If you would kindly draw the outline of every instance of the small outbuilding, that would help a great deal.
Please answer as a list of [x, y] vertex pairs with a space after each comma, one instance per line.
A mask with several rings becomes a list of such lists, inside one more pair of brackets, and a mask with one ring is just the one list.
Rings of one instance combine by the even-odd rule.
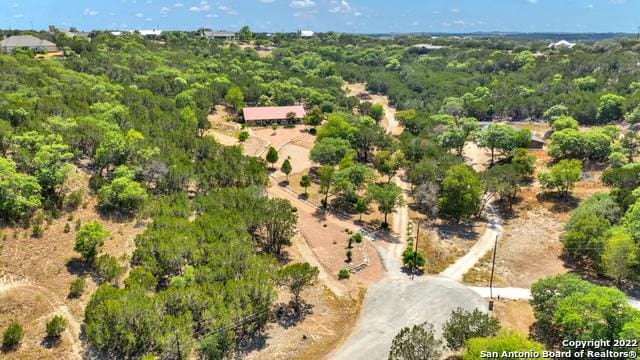
[[10, 53], [17, 49], [28, 49], [36, 51], [54, 52], [58, 51], [57, 45], [47, 40], [42, 39], [29, 35], [17, 35], [8, 37], [0, 41], [0, 52], [5, 53]]
[[531, 136], [531, 138], [528, 147], [530, 149], [543, 149], [543, 148], [546, 143], [545, 141], [536, 135], [532, 133]]
[[283, 124], [300, 122], [306, 114], [303, 105], [297, 105], [293, 106], [285, 106], [263, 107], [245, 107], [243, 110], [243, 116], [246, 123], [250, 125], [265, 125], [274, 123]]
[[568, 41], [564, 40], [560, 40], [560, 41], [553, 43], [550, 44], [549, 43], [548, 48], [552, 49], [561, 48], [566, 48], [570, 49], [574, 47], [576, 44], [577, 43], [572, 43]]

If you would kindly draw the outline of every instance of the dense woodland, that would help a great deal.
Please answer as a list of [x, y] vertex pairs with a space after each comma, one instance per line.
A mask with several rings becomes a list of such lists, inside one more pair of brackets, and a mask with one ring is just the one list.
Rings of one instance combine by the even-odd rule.
[[[275, 285], [292, 273], [280, 271], [276, 260], [294, 233], [296, 210], [286, 201], [266, 198], [267, 162], [243, 155], [240, 147], [225, 147], [204, 135], [211, 106], [224, 103], [240, 117], [242, 106], [304, 104], [309, 113], [304, 122], [317, 128], [317, 140], [310, 156], [319, 166], [313, 175], [324, 196], [323, 205], [364, 212], [371, 203], [377, 204], [386, 225], [387, 216], [401, 201], [401, 189], [390, 180], [403, 169], [411, 185], [416, 208], [427, 216], [458, 222], [481, 216], [490, 200], [497, 199], [509, 209], [520, 189], [533, 181], [535, 160], [526, 149], [531, 133], [499, 122], [483, 127], [482, 120], [541, 120], [552, 124], [549, 152], [556, 164], [537, 176], [542, 185], [565, 201], [586, 163], [605, 164], [604, 182], [615, 188], [608, 194], [597, 194], [575, 210], [563, 239], [567, 254], [597, 272], [620, 283], [637, 279], [640, 250], [640, 167], [636, 164], [639, 141], [634, 130], [622, 134], [615, 124], [624, 120], [632, 124], [640, 122], [640, 41], [626, 39], [582, 43], [571, 49], [548, 50], [545, 42], [530, 40], [401, 37], [393, 40], [329, 33], [305, 41], [292, 35], [253, 34], [257, 44], [274, 47], [272, 56], [262, 58], [254, 49], [209, 41], [195, 33], [165, 32], [159, 42], [147, 40], [136, 34], [113, 35], [94, 31], [90, 40], [45, 34], [66, 53], [63, 59], [35, 60], [30, 50], [0, 56], [0, 217], [6, 226], [28, 226], [39, 209], [56, 218], [75, 204], [78, 194], [65, 189], [65, 180], [77, 167], [91, 176], [90, 185], [104, 217], [136, 217], [150, 224], [137, 239], [131, 270], [121, 286], [114, 280], [122, 269], [99, 250], [107, 234], [99, 223], [82, 225], [75, 248], [87, 266], [95, 267], [105, 280], [86, 307], [85, 328], [88, 339], [97, 348], [116, 357], [154, 355], [180, 359], [193, 350], [210, 359], [224, 358], [238, 342], [264, 329], [275, 295]], [[562, 324], [578, 304], [588, 306], [593, 297], [606, 296], [615, 306], [622, 296], [580, 284], [573, 286], [588, 292], [553, 301], [553, 310], [535, 297], [538, 322], [557, 333], [576, 330]], [[343, 94], [343, 82], [366, 82], [367, 90], [389, 96], [406, 131], [396, 139], [379, 126], [382, 108]], [[464, 164], [460, 154], [469, 141], [491, 150], [493, 167], [481, 174]], [[626, 308], [625, 315], [607, 335], [637, 336], [638, 313]], [[431, 42], [445, 48], [426, 52], [413, 44]], [[580, 132], [579, 125], [599, 125]]]

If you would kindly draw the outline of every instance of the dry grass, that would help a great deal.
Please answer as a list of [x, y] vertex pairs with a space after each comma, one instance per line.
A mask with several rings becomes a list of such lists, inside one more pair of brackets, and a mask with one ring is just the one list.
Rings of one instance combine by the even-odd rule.
[[494, 301], [494, 314], [500, 322], [503, 328], [508, 329], [528, 337], [530, 327], [535, 321], [532, 308], [528, 301], [524, 300], [509, 300], [503, 299]]
[[[67, 186], [71, 188], [78, 187], [80, 183], [85, 190], [83, 205], [71, 213], [65, 213], [58, 219], [43, 222], [44, 232], [41, 238], [35, 238], [31, 236], [33, 229], [2, 227], [0, 231], [0, 272], [5, 278], [0, 280], [0, 327], [4, 328], [10, 320], [18, 320], [25, 328], [25, 341], [18, 351], [3, 355], [21, 359], [36, 359], [45, 358], [68, 359], [79, 358], [81, 350], [86, 345], [80, 342], [80, 325], [83, 320], [85, 306], [97, 285], [81, 262], [73, 261], [78, 255], [73, 249], [75, 238], [75, 228], [77, 220], [83, 224], [92, 220], [98, 220], [113, 234], [105, 243], [102, 252], [110, 254], [121, 260], [121, 265], [126, 265], [128, 256], [134, 251], [134, 237], [145, 229], [131, 220], [121, 221], [102, 218], [95, 210], [96, 199], [88, 193], [88, 177], [78, 170], [71, 177]], [[68, 327], [57, 347], [47, 349], [40, 342], [44, 335], [44, 323], [55, 314], [61, 314], [67, 319]], [[78, 299], [67, 299], [70, 283], [80, 275], [88, 275], [85, 293]], [[68, 222], [72, 230], [68, 233], [63, 230]], [[1, 286], [7, 283], [7, 279], [11, 282], [10, 286]]]

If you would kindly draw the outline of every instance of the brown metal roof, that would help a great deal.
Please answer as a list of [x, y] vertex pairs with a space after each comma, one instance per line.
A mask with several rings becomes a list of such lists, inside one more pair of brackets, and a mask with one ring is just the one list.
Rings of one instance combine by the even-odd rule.
[[296, 118], [303, 118], [306, 113], [302, 105], [296, 105], [294, 106], [264, 107], [245, 107], [243, 110], [244, 119], [247, 121], [274, 120], [286, 119], [288, 113], [292, 112], [296, 114]]

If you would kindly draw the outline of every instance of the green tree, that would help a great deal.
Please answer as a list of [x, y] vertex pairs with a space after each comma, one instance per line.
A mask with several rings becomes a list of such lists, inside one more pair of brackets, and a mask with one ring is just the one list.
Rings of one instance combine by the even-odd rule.
[[498, 320], [490, 314], [485, 313], [477, 309], [472, 311], [468, 311], [462, 308], [458, 308], [451, 313], [449, 319], [443, 324], [443, 338], [446, 340], [448, 348], [455, 351], [461, 348], [468, 339], [474, 338], [495, 336], [500, 331], [500, 324]]
[[565, 228], [566, 232], [562, 235], [561, 240], [564, 246], [565, 253], [576, 260], [590, 259], [593, 265], [599, 266], [600, 259], [605, 243], [605, 235], [610, 227], [610, 223], [607, 219], [590, 212], [581, 212], [574, 215], [567, 224]]
[[7, 220], [14, 220], [22, 218], [26, 216], [36, 209], [41, 206], [41, 188], [36, 178], [16, 172], [16, 164], [11, 160], [0, 157], [0, 216]]
[[600, 97], [600, 102], [598, 106], [597, 112], [597, 116], [598, 120], [604, 123], [611, 121], [623, 119], [626, 100], [623, 96], [612, 94], [605, 94]]
[[66, 328], [66, 320], [60, 315], [54, 315], [46, 324], [46, 329], [47, 337], [52, 338], [59, 338], [62, 333]]
[[[501, 354], [504, 352], [512, 352], [521, 353], [536, 352], [541, 354], [544, 349], [543, 345], [514, 333], [504, 332], [494, 337], [482, 337], [469, 339], [466, 344], [466, 349], [462, 356], [462, 360], [478, 360], [486, 358], [483, 354], [495, 352]], [[512, 359], [519, 359], [523, 360], [528, 357], [512, 357]]]
[[529, 151], [523, 148], [516, 151], [513, 157], [512, 156], [511, 164], [516, 167], [519, 174], [525, 178], [528, 178], [534, 174], [535, 170], [536, 157]]
[[638, 254], [640, 250], [631, 237], [624, 229], [615, 229], [607, 240], [602, 253], [602, 262], [605, 274], [619, 283], [623, 280], [630, 279], [634, 274], [634, 268], [638, 263]]
[[308, 194], [307, 189], [311, 184], [311, 179], [309, 175], [303, 175], [300, 180], [300, 186], [304, 188], [304, 194], [306, 195]]
[[551, 107], [545, 111], [543, 115], [543, 119], [550, 123], [553, 123], [556, 118], [568, 116], [569, 112], [568, 108], [565, 105], [559, 104]]
[[3, 348], [12, 349], [18, 346], [24, 336], [24, 332], [22, 326], [13, 320], [6, 329], [3, 334], [3, 339], [2, 344]]
[[280, 284], [288, 287], [293, 297], [293, 303], [296, 310], [299, 314], [301, 302], [300, 295], [305, 288], [313, 285], [317, 282], [319, 271], [317, 267], [313, 267], [309, 263], [306, 262], [302, 263], [298, 263], [287, 266], [279, 270], [278, 276]]
[[375, 153], [374, 164], [375, 168], [383, 175], [387, 176], [387, 182], [389, 183], [405, 162], [405, 158], [404, 154], [400, 149], [392, 153], [386, 150], [382, 150]]
[[367, 210], [367, 204], [364, 198], [359, 198], [356, 203], [354, 207], [355, 211], [359, 214], [359, 217], [358, 221], [362, 221], [362, 214], [364, 214]]
[[412, 327], [403, 327], [400, 331], [394, 338], [392, 342], [388, 358], [390, 360], [436, 360], [441, 358], [442, 352], [442, 341], [437, 338], [432, 324], [426, 322]]
[[478, 212], [481, 204], [482, 190], [482, 184], [479, 176], [467, 165], [460, 164], [452, 167], [447, 171], [447, 175], [442, 183], [439, 201], [440, 214], [445, 218], [457, 221], [468, 218]]
[[324, 120], [324, 116], [322, 112], [318, 107], [314, 107], [313, 109], [306, 113], [305, 117], [303, 119], [303, 123], [306, 125], [314, 127], [319, 126], [322, 122]]
[[508, 201], [510, 211], [518, 193], [518, 192], [524, 184], [524, 176], [514, 164], [506, 164], [502, 165], [496, 165], [490, 168], [484, 175], [484, 183], [485, 191], [491, 194], [498, 194], [501, 201]]
[[100, 279], [104, 282], [113, 283], [117, 283], [120, 278], [124, 272], [124, 268], [120, 265], [118, 261], [114, 256], [107, 254], [103, 254], [95, 259], [94, 266], [97, 274]]
[[126, 177], [115, 178], [109, 185], [103, 186], [98, 192], [98, 206], [104, 210], [115, 210], [127, 213], [132, 213], [138, 210], [146, 200], [149, 197], [146, 191], [142, 186], [142, 185]]
[[528, 129], [516, 130], [510, 125], [498, 123], [490, 123], [486, 130], [480, 133], [479, 139], [479, 143], [481, 146], [489, 148], [491, 151], [491, 162], [493, 165], [495, 149], [498, 149], [506, 152], [521, 148], [526, 148], [530, 140], [530, 133]]
[[590, 76], [585, 76], [587, 77], [578, 78], [574, 80], [574, 84], [578, 87], [578, 89], [585, 91], [594, 91], [596, 88], [597, 84], [597, 80], [594, 78]]
[[267, 152], [266, 157], [267, 162], [270, 163], [272, 168], [273, 168], [275, 163], [278, 161], [279, 157], [277, 150], [274, 147], [270, 146]]
[[84, 277], [79, 277], [71, 282], [70, 287], [69, 293], [69, 297], [73, 298], [77, 298], [81, 296], [84, 290], [86, 282]]
[[558, 307], [561, 300], [575, 293], [585, 293], [595, 286], [581, 279], [577, 276], [573, 274], [562, 274], [542, 279], [533, 284], [531, 288], [532, 299], [530, 300], [536, 321], [533, 328], [535, 337], [546, 342], [556, 342], [560, 339], [558, 334], [559, 330], [554, 322], [553, 317]]
[[225, 96], [225, 102], [231, 106], [235, 111], [241, 111], [244, 106], [244, 96], [240, 88], [235, 86], [229, 89]]
[[571, 159], [559, 161], [556, 165], [552, 166], [548, 172], [542, 172], [537, 176], [542, 186], [547, 189], [554, 189], [562, 195], [564, 199], [567, 199], [571, 190], [580, 178], [582, 170], [582, 165], [579, 160]]
[[81, 226], [76, 235], [74, 250], [80, 253], [83, 259], [88, 263], [92, 263], [98, 253], [98, 248], [103, 245], [105, 240], [110, 237], [111, 234], [97, 221], [91, 221]]
[[67, 145], [54, 143], [54, 144], [41, 146], [32, 159], [32, 163], [35, 170], [34, 174], [42, 188], [43, 191], [55, 193], [58, 187], [64, 183], [68, 176], [69, 172], [74, 166], [66, 162], [73, 157]]
[[383, 227], [388, 226], [387, 218], [389, 213], [393, 211], [397, 207], [403, 205], [404, 202], [403, 197], [403, 192], [401, 188], [395, 184], [391, 183], [388, 183], [381, 186], [376, 184], [369, 185], [367, 189], [367, 197], [377, 203], [379, 210], [384, 214]]
[[[558, 307], [553, 316], [553, 321], [560, 331], [559, 339], [585, 340], [592, 339], [610, 340], [612, 344], [626, 323], [632, 320], [634, 311], [627, 302], [624, 294], [618, 290], [605, 287], [596, 286], [584, 293], [574, 293], [560, 300]], [[594, 346], [586, 349], [596, 350]]]
[[326, 137], [321, 139], [316, 142], [310, 152], [310, 159], [313, 161], [322, 165], [336, 165], [343, 159], [347, 157], [353, 158], [355, 155], [355, 151], [351, 148], [351, 144], [346, 140], [339, 138]]
[[249, 26], [245, 25], [240, 30], [238, 34], [238, 37], [240, 41], [248, 41], [252, 40], [253, 36], [253, 34], [250, 29]]
[[558, 131], [566, 129], [571, 129], [578, 130], [578, 123], [576, 120], [569, 116], [558, 116], [552, 121], [551, 126], [554, 131]]
[[288, 178], [292, 171], [292, 167], [290, 162], [288, 158], [286, 159], [285, 159], [281, 167], [281, 171], [286, 175], [286, 180], [288, 183]]
[[379, 121], [383, 118], [384, 114], [384, 109], [382, 105], [378, 104], [373, 104], [370, 109], [369, 114], [372, 118], [378, 122]]
[[326, 165], [321, 167], [318, 171], [318, 175], [320, 188], [320, 192], [325, 196], [322, 202], [322, 206], [326, 208], [328, 205], [328, 199], [329, 193], [331, 189], [335, 182], [335, 168], [330, 165]]

